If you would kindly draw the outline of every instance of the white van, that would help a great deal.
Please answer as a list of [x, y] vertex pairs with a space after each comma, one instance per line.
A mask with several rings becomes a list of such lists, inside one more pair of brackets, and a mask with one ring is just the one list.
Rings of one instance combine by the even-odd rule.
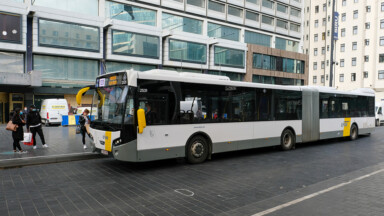
[[375, 118], [376, 126], [379, 126], [384, 123], [384, 114], [383, 116], [384, 108], [384, 102], [380, 102], [375, 105]]
[[42, 119], [42, 123], [45, 123], [46, 125], [57, 124], [61, 124], [62, 122], [62, 116], [64, 115], [68, 115], [69, 110], [68, 108], [68, 104], [66, 99], [47, 99], [43, 100], [41, 108], [40, 113]]

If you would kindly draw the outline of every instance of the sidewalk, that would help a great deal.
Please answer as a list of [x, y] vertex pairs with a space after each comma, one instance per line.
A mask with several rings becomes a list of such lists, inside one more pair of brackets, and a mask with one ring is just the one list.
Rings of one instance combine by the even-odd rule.
[[[0, 125], [0, 168], [28, 165], [46, 163], [50, 163], [86, 159], [98, 157], [100, 156], [91, 152], [90, 148], [84, 150], [81, 140], [81, 135], [75, 132], [76, 128], [72, 126], [66, 127], [57, 126], [45, 127], [43, 125], [43, 130], [46, 142], [49, 147], [43, 149], [40, 138], [37, 134], [37, 149], [34, 150], [32, 146], [28, 146], [21, 144], [22, 149], [27, 151], [27, 153], [13, 153], [13, 145], [12, 132], [5, 130], [5, 125]], [[89, 138], [86, 137], [87, 146], [89, 147]], [[24, 132], [26, 132], [26, 128], [24, 126]]]

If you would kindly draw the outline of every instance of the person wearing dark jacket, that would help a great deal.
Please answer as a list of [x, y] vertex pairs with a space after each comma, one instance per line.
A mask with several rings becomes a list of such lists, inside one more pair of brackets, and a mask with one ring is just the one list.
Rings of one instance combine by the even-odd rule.
[[47, 148], [48, 146], [45, 142], [44, 134], [43, 133], [41, 123], [41, 117], [38, 111], [37, 110], [35, 105], [31, 105], [30, 107], [30, 111], [28, 112], [27, 119], [27, 130], [31, 132], [32, 133], [33, 143], [33, 149], [36, 149], [36, 134], [37, 132], [42, 142], [44, 148]]
[[20, 108], [16, 108], [14, 112], [13, 111], [12, 123], [18, 125], [16, 131], [12, 131], [13, 145], [13, 151], [16, 152], [17, 152], [17, 148], [18, 149], [20, 153], [24, 153], [27, 151], [23, 151], [21, 148], [20, 143], [24, 138], [23, 126], [25, 123], [25, 122], [22, 116], [22, 112], [21, 112]]

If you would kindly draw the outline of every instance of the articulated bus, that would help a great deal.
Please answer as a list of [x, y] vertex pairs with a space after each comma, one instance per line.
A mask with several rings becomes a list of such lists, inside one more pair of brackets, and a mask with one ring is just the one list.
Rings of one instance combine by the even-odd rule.
[[[95, 151], [112, 156], [118, 160], [136, 162], [185, 157], [189, 163], [201, 163], [216, 153], [279, 145], [284, 150], [294, 149], [297, 142], [305, 143], [329, 138], [348, 137], [353, 140], [362, 134], [369, 134], [375, 129], [375, 104], [374, 92], [369, 89], [360, 89], [353, 91], [339, 91], [333, 88], [304, 86], [284, 86], [231, 81], [228, 77], [204, 74], [184, 73], [157, 69], [145, 72], [127, 71], [111, 73], [99, 76], [96, 81], [92, 110], [97, 109], [95, 120], [91, 122], [90, 131], [93, 140], [92, 144]], [[79, 91], [80, 96], [88, 89]]]

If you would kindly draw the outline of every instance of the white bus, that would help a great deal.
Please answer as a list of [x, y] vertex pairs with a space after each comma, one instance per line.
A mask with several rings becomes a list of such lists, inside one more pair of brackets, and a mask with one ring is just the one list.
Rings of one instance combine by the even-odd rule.
[[184, 157], [191, 163], [200, 163], [216, 153], [280, 145], [283, 150], [293, 149], [298, 142], [308, 142], [337, 137], [348, 137], [353, 140], [361, 134], [370, 134], [375, 129], [375, 103], [374, 92], [369, 89], [361, 89], [354, 91], [339, 91], [329, 87], [285, 86], [230, 81], [228, 77], [204, 74], [184, 73], [162, 70], [153, 70], [145, 72], [138, 72], [133, 70], [102, 75], [97, 78], [93, 106], [98, 107], [96, 119], [91, 124], [90, 129], [93, 139], [93, 150], [112, 156], [118, 160], [135, 162]]

